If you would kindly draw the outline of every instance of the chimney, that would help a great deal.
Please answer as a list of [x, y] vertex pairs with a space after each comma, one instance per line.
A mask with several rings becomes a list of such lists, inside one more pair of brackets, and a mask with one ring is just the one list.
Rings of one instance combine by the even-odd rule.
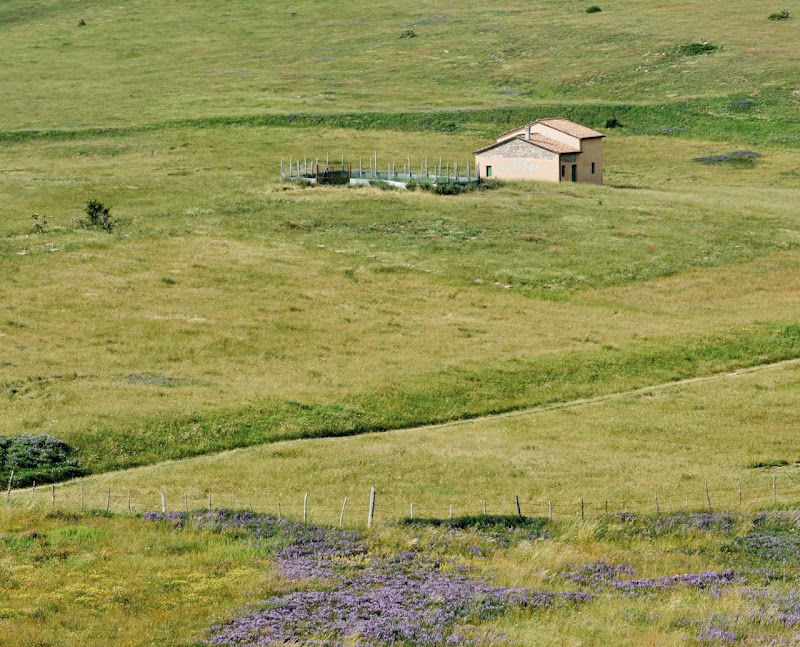
[[530, 141], [531, 137], [531, 127], [529, 123], [525, 127], [525, 139], [526, 141]]

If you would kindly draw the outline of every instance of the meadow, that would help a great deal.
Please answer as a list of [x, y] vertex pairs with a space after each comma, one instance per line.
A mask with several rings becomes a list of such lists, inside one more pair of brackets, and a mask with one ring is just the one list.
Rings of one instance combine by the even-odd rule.
[[[69, 470], [18, 473], [0, 507], [0, 644], [21, 646], [230, 644], [239, 630], [300, 644], [313, 637], [329, 644], [638, 645], [796, 644], [800, 451], [796, 440], [800, 342], [800, 151], [797, 16], [771, 21], [775, 3], [603, 2], [598, 12], [582, 2], [450, 5], [424, 0], [409, 8], [388, 3], [208, 2], [6, 0], [0, 4], [0, 56], [4, 62], [0, 144], [0, 477], [7, 483], [9, 441], [49, 434], [71, 448]], [[281, 162], [323, 159], [388, 163], [465, 162], [497, 133], [540, 116], [559, 114], [605, 131], [604, 186], [509, 183], [496, 189], [454, 196], [364, 188], [303, 187], [279, 181]], [[85, 226], [91, 199], [111, 208], [110, 232]], [[369, 491], [377, 488], [376, 524], [365, 529]], [[49, 486], [78, 470], [85, 477]]]

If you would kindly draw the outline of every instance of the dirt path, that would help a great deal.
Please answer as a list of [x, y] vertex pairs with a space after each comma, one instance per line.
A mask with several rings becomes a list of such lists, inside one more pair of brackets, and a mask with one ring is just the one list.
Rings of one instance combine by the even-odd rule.
[[800, 364], [800, 357], [777, 362], [748, 367], [737, 370], [690, 378], [597, 396], [544, 405], [539, 405], [507, 412], [471, 418], [466, 418], [440, 423], [399, 429], [390, 431], [409, 431], [433, 429], [438, 429], [484, 421], [491, 421], [509, 418], [527, 416], [545, 412], [594, 404], [622, 398], [667, 390], [673, 388], [691, 384], [731, 378], [791, 365]]

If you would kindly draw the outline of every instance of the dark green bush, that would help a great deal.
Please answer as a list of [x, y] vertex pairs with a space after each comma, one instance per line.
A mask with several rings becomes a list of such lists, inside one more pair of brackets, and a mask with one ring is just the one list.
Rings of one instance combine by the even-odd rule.
[[415, 32], [414, 31], [410, 29], [406, 29], [401, 33], [400, 38], [415, 38], [416, 36]]
[[785, 20], [790, 18], [789, 12], [785, 10], [775, 13], [771, 14], [767, 19], [774, 21], [781, 20]]
[[84, 472], [72, 456], [72, 450], [67, 443], [47, 434], [32, 435], [25, 434], [17, 436], [0, 436], [0, 478], [6, 485], [13, 469], [14, 475], [13, 485], [17, 487], [29, 485], [34, 482], [42, 483], [63, 481], [83, 474]]
[[110, 233], [116, 224], [112, 219], [109, 208], [106, 208], [101, 202], [94, 200], [90, 200], [84, 210], [87, 215], [86, 219], [80, 221], [81, 226], [85, 228], [100, 229]]
[[612, 116], [610, 119], [606, 120], [605, 127], [609, 129], [618, 128], [618, 127], [622, 127], [622, 125], [616, 117]]
[[693, 43], [682, 45], [678, 47], [678, 52], [685, 56], [694, 56], [711, 52], [719, 49], [719, 47], [707, 42], [701, 43]]
[[590, 5], [585, 11], [590, 14], [593, 13], [601, 12], [603, 10], [597, 5]]

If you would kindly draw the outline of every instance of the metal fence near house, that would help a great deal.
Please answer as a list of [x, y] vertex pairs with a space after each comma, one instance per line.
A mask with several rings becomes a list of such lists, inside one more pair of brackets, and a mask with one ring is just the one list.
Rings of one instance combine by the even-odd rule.
[[287, 160], [282, 159], [280, 167], [280, 180], [285, 181], [305, 181], [322, 184], [368, 183], [372, 181], [395, 182], [405, 184], [411, 181], [430, 182], [435, 184], [480, 182], [478, 170], [473, 161], [468, 158], [465, 163], [446, 161], [442, 158], [413, 160], [409, 154], [402, 162], [393, 161], [381, 162], [376, 151], [371, 157], [346, 160], [344, 154], [334, 159], [328, 153], [324, 158], [292, 157]]

